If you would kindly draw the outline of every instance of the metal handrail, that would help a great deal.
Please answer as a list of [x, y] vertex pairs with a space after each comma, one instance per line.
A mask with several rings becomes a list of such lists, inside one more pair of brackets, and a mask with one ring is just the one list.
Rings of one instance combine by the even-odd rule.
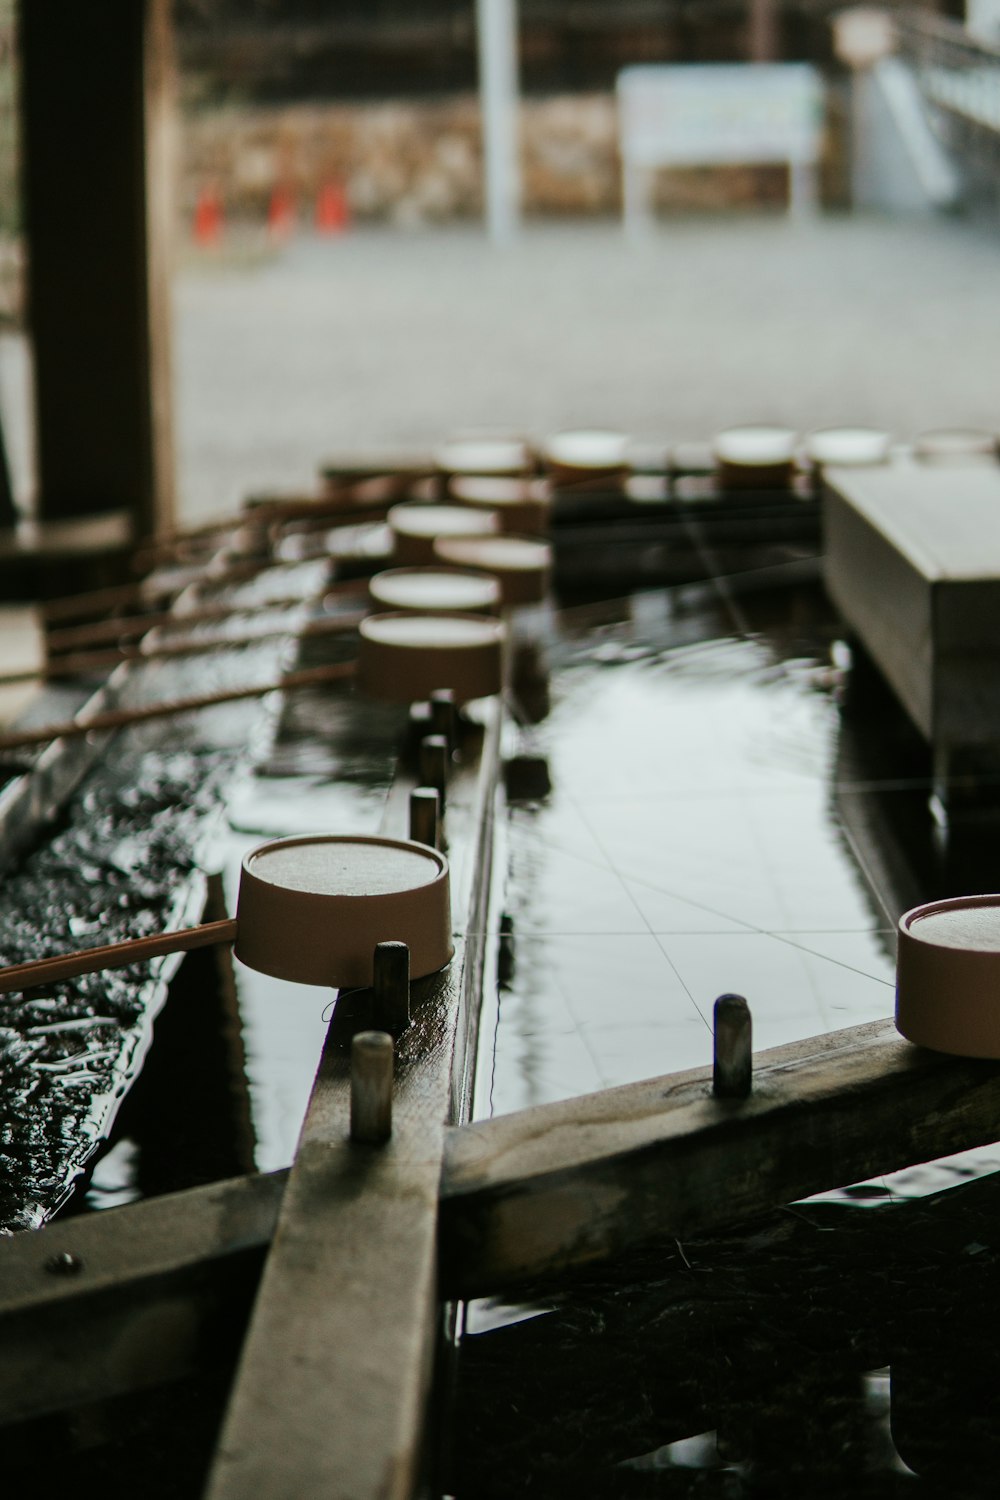
[[959, 24], [930, 12], [914, 10], [894, 13], [900, 56], [909, 63], [929, 105], [961, 119], [963, 123], [1000, 134], [1000, 47], [973, 37]]
[[970, 64], [988, 63], [1000, 63], [1000, 47], [974, 37], [958, 22], [931, 11], [914, 8], [893, 12], [893, 23], [900, 39], [900, 51], [907, 56], [918, 55], [932, 61], [945, 62], [959, 58], [967, 59]]

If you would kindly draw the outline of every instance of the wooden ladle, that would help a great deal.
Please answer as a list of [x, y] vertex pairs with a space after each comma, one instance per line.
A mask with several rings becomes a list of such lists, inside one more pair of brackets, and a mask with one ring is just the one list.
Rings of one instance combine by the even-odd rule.
[[311, 835], [269, 841], [250, 852], [243, 859], [236, 917], [16, 965], [0, 970], [0, 995], [60, 982], [79, 976], [221, 943], [233, 943], [235, 956], [252, 969], [281, 979], [330, 987], [356, 987], [372, 984], [374, 947], [383, 942], [403, 942], [409, 947], [411, 977], [420, 977], [442, 968], [453, 954], [448, 861], [438, 850], [416, 842], [374, 837]]

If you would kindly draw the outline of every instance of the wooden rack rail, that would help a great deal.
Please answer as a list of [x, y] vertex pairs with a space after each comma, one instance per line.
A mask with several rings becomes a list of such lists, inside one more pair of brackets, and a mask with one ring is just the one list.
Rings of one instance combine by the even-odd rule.
[[[250, 1304], [253, 1287], [234, 1273], [272, 1249], [256, 1303], [210, 1495], [411, 1496], [421, 1442], [439, 1294], [455, 1297], [514, 1288], [583, 1264], [596, 1265], [634, 1247], [720, 1229], [818, 1190], [995, 1140], [1000, 1116], [1000, 1065], [922, 1052], [898, 1038], [889, 1021], [845, 1030], [758, 1055], [754, 1093], [744, 1102], [716, 1099], [709, 1069], [678, 1074], [445, 1132], [453, 1066], [462, 1067], [462, 1053], [437, 1026], [443, 1008], [454, 1018], [461, 987], [476, 984], [476, 964], [467, 947], [462, 976], [424, 981], [415, 993], [413, 1051], [400, 1076], [396, 1131], [391, 1148], [352, 1147], [347, 1140], [345, 1035], [365, 1017], [340, 1015], [332, 1024], [296, 1166], [291, 1173], [255, 1174], [0, 1241], [0, 1420], [9, 1421], [140, 1388], [195, 1368], [221, 1305]], [[182, 1307], [183, 1339], [166, 1341], [141, 1337], [161, 1317], [176, 1323]], [[441, 1176], [440, 1288], [436, 1262], [438, 1172]], [[415, 1059], [428, 1042], [433, 1078]]]

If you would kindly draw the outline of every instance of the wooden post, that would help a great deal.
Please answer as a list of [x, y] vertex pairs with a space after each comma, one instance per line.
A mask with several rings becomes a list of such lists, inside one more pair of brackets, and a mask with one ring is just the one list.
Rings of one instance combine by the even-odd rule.
[[374, 956], [374, 1012], [376, 1026], [398, 1036], [410, 1024], [409, 1001], [409, 950], [405, 942], [385, 941], [376, 945]]
[[421, 786], [413, 789], [410, 794], [409, 807], [409, 839], [435, 848], [439, 848], [439, 794], [435, 788]]
[[714, 1036], [713, 1093], [717, 1099], [734, 1100], [749, 1098], [752, 1087], [752, 1019], [748, 1003], [741, 995], [725, 994], [716, 1000], [714, 1008]]
[[421, 782], [426, 785], [432, 787], [438, 792], [440, 814], [445, 811], [448, 761], [448, 743], [443, 735], [433, 734], [425, 737], [421, 742], [420, 748], [419, 771]]
[[447, 742], [449, 753], [454, 751], [456, 743], [456, 706], [453, 692], [449, 689], [442, 689], [432, 693], [430, 697], [430, 718], [432, 733], [443, 736]]
[[446, 1296], [477, 1297], [563, 1274], [574, 1266], [590, 1267], [644, 1245], [708, 1233], [822, 1191], [993, 1142], [1000, 1117], [1000, 1063], [936, 1053], [905, 1042], [889, 1019], [810, 1038], [756, 1054], [756, 1090], [737, 1110], [721, 1107], [711, 1093], [711, 1069], [703, 1068], [484, 1120], [450, 1132], [441, 1184], [441, 1286]]
[[170, 404], [168, 248], [172, 218], [168, 170], [172, 80], [170, 0], [102, 0], [98, 5], [81, 5], [75, 0], [20, 1], [19, 30], [22, 71], [23, 182], [30, 275], [29, 320], [33, 346], [40, 520], [82, 519], [113, 511], [127, 512], [138, 536], [170, 524], [173, 500]]
[[390, 1139], [392, 1131], [392, 1099], [394, 1048], [392, 1036], [383, 1031], [363, 1031], [354, 1036], [351, 1049], [350, 1138], [357, 1144], [380, 1145]]

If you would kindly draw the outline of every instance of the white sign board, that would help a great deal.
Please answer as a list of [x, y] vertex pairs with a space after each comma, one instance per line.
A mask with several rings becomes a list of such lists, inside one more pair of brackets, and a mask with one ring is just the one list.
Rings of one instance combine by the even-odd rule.
[[634, 66], [621, 71], [618, 78], [620, 144], [623, 163], [626, 226], [645, 206], [649, 171], [658, 167], [693, 165], [789, 163], [791, 179], [790, 205], [794, 211], [813, 199], [813, 178], [822, 143], [824, 106], [823, 85], [817, 71], [807, 64], [683, 64]]

